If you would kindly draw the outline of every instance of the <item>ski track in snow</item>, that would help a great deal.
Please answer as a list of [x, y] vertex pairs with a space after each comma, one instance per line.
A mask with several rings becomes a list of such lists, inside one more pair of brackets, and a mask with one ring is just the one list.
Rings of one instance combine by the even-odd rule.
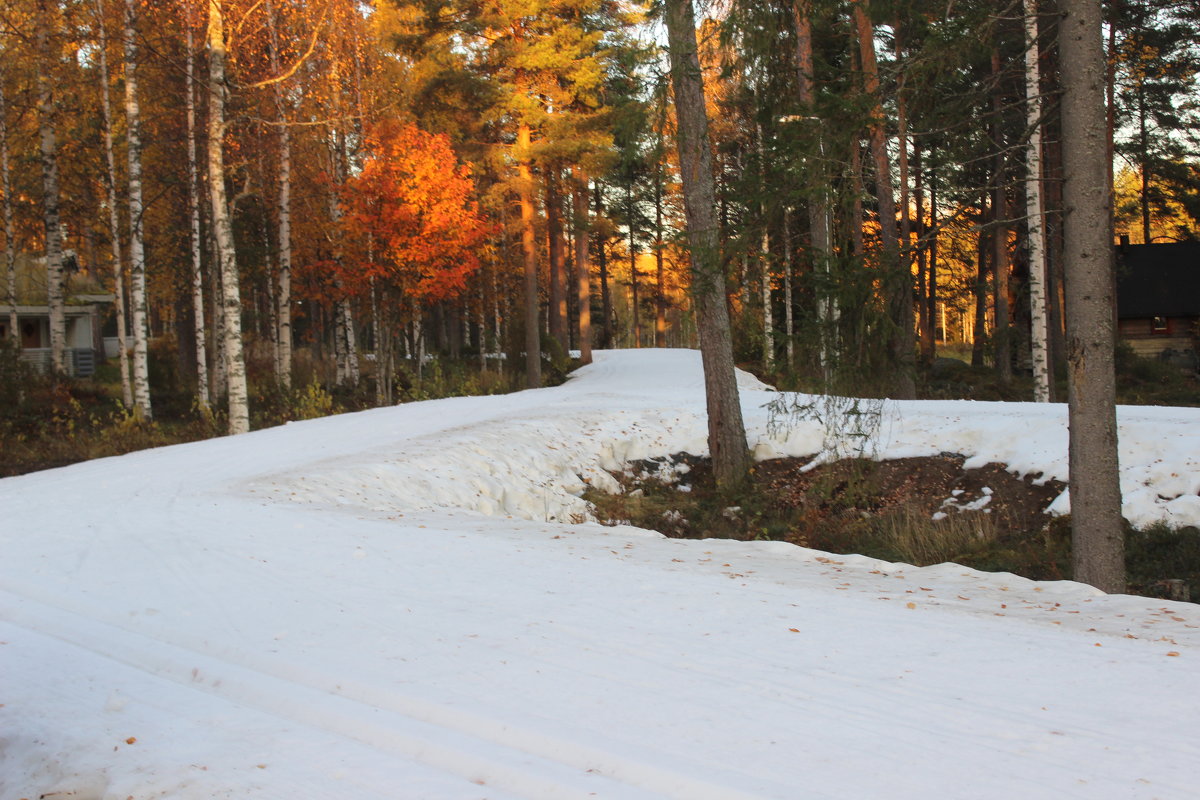
[[[628, 460], [705, 450], [702, 381], [694, 352], [607, 353], [562, 387], [499, 397], [454, 399], [368, 412], [110, 459], [0, 482], [0, 800], [73, 792], [72, 797], [620, 798], [963, 797], [1190, 797], [1200, 793], [1199, 676], [1200, 613], [1194, 605], [1103, 594], [1071, 582], [1041, 583], [949, 565], [920, 568], [769, 543], [670, 540], [641, 530], [584, 523], [583, 482], [606, 486]], [[889, 404], [875, 451], [879, 458], [961, 451], [972, 465], [998, 461], [1021, 473], [1066, 478], [1064, 407], [939, 402]], [[1193, 409], [1120, 409], [1125, 513], [1136, 521], [1200, 522], [1200, 414]], [[766, 388], [745, 374], [740, 377], [752, 445], [759, 456], [816, 454], [824, 432], [810, 423], [781, 440], [767, 437]]]

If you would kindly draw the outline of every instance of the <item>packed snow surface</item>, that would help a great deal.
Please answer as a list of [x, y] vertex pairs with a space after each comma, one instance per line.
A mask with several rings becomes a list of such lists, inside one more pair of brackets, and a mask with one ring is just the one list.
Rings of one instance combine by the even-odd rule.
[[[644, 530], [596, 525], [579, 495], [587, 482], [606, 487], [629, 460], [707, 450], [699, 355], [688, 351], [603, 352], [563, 386], [499, 397], [451, 399], [369, 411], [0, 480], [0, 800], [24, 798], [464, 798], [1183, 798], [1200, 796], [1200, 609], [1193, 605], [1101, 593], [1073, 582], [1041, 583], [947, 564], [923, 569], [769, 543], [670, 540]], [[878, 459], [953, 452], [1045, 479], [1066, 479], [1066, 413], [1062, 405], [903, 401], [882, 406], [862, 451]], [[1119, 416], [1125, 515], [1137, 523], [1200, 524], [1200, 411], [1122, 407]], [[828, 456], [829, 426], [810, 419], [780, 428], [764, 408], [775, 393], [744, 374], [740, 381], [750, 444], [758, 455]]]

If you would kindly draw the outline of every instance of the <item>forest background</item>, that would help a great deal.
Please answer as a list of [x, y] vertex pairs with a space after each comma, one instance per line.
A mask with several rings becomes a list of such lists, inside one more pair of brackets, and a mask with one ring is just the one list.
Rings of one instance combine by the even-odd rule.
[[[623, 0], [314, 0], [169, 0], [6, 0], [0, 21], [0, 174], [3, 178], [6, 328], [14, 340], [0, 356], [6, 470], [19, 472], [22, 448], [40, 465], [348, 409], [452, 393], [503, 391], [562, 377], [574, 349], [585, 362], [592, 347], [696, 346], [671, 93], [657, 8]], [[721, 246], [737, 362], [782, 387], [867, 395], [1055, 399], [1065, 360], [1057, 11], [1053, 3], [733, 1], [708, 8], [698, 32], [711, 124]], [[1108, 131], [1117, 231], [1136, 243], [1194, 239], [1200, 212], [1197, 87], [1199, 3], [1107, 2]], [[106, 335], [118, 339], [118, 354], [91, 382], [65, 379], [64, 308], [80, 295], [113, 295]], [[49, 305], [52, 374], [40, 380], [16, 356], [18, 305]], [[1195, 397], [1195, 386], [1127, 356], [1127, 400], [1166, 386], [1167, 402]]]

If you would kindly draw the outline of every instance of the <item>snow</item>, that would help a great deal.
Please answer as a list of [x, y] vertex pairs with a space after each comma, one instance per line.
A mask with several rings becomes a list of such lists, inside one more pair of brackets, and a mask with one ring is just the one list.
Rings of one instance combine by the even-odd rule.
[[[239, 436], [150, 451], [0, 481], [0, 798], [581, 798], [1010, 797], [1183, 798], [1200, 794], [1200, 609], [1193, 605], [1101, 593], [1071, 582], [1043, 583], [946, 564], [922, 569], [767, 542], [679, 541], [637, 529], [596, 525], [579, 496], [586, 482], [613, 487], [608, 473], [632, 460], [706, 450], [700, 358], [690, 351], [605, 351], [561, 387], [486, 398], [455, 398], [322, 419]], [[952, 451], [1046, 479], [1067, 477], [1063, 406], [938, 401], [887, 403], [870, 451], [880, 459]], [[1137, 523], [1200, 524], [1200, 411], [1174, 408], [1119, 409], [1124, 513]], [[816, 455], [825, 436], [816, 423], [799, 424], [785, 437], [768, 435], [767, 386], [740, 376], [750, 444], [759, 455]]]

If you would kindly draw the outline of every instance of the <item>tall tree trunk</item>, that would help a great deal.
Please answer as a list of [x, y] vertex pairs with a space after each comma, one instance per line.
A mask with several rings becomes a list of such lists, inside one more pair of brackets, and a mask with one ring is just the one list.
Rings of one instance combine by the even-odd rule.
[[735, 375], [725, 290], [725, 277], [719, 250], [715, 190], [702, 74], [698, 58], [694, 14], [691, 0], [666, 0], [666, 22], [678, 130], [677, 143], [692, 264], [692, 288], [696, 305], [708, 411], [708, 439], [718, 490], [732, 491], [744, 484], [748, 476], [750, 461]]
[[977, 270], [975, 288], [975, 315], [972, 342], [972, 366], [979, 367], [984, 365], [984, 350], [987, 337], [986, 312], [987, 306], [987, 256], [989, 237], [986, 230], [989, 213], [986, 201], [980, 200], [980, 213], [981, 231], [977, 244]]
[[656, 265], [655, 309], [655, 348], [666, 348], [666, 283], [665, 278], [663, 224], [663, 178], [660, 159], [655, 178], [654, 196], [655, 202], [655, 240], [654, 244]]
[[54, 11], [49, 0], [38, 0], [35, 31], [38, 59], [38, 116], [43, 195], [43, 216], [49, 314], [51, 368], [56, 376], [66, 372], [66, 334], [62, 236], [60, 216], [60, 192], [57, 143], [55, 129], [55, 104], [51, 71], [55, 62], [54, 49], [51, 42]]
[[1050, 378], [1044, 232], [1041, 190], [1041, 102], [1037, 0], [1024, 0], [1026, 120], [1030, 135], [1026, 148], [1026, 172], [1025, 191], [1030, 280], [1031, 346], [1035, 402], [1050, 402]]
[[516, 154], [518, 165], [518, 187], [522, 229], [522, 244], [524, 260], [526, 382], [528, 389], [541, 387], [541, 363], [538, 308], [539, 304], [537, 278], [538, 271], [532, 172], [531, 165], [531, 131], [529, 125], [523, 122], [518, 127]]
[[[278, 212], [278, 259], [276, 321], [276, 377], [285, 389], [291, 387], [292, 355], [291, 271], [292, 267], [291, 217], [291, 182], [292, 162], [290, 128], [288, 124], [284, 87], [277, 82], [273, 89], [278, 126], [279, 167]], [[266, 5], [269, 30], [270, 60], [273, 75], [280, 75], [278, 35], [276, 16], [273, 6], [268, 0]]]
[[590, 227], [588, 221], [588, 177], [581, 168], [575, 167], [574, 174], [576, 184], [573, 189], [572, 196], [575, 230], [575, 264], [577, 284], [578, 317], [580, 360], [584, 365], [592, 363], [591, 326], [591, 296], [589, 250]]
[[882, 251], [881, 266], [891, 329], [888, 346], [893, 372], [893, 394], [896, 398], [908, 399], [916, 397], [914, 374], [915, 339], [911, 272], [901, 257], [897, 227], [895, 202], [890, 174], [891, 168], [888, 153], [874, 43], [874, 32], [869, 13], [868, 0], [852, 0], [865, 90], [871, 104], [869, 129], [870, 143], [874, 166]]
[[225, 128], [225, 65], [227, 56], [224, 38], [224, 20], [219, 0], [209, 0], [207, 39], [209, 52], [208, 105], [208, 156], [207, 163], [213, 228], [216, 242], [216, 254], [220, 269], [222, 325], [221, 334], [227, 384], [229, 429], [231, 435], [249, 432], [248, 394], [242, 335], [240, 288], [230, 212], [226, 194], [223, 143]]
[[[611, 297], [609, 278], [607, 253], [602, 235], [597, 234], [597, 254], [601, 286], [602, 316], [602, 325], [601, 348], [606, 349], [612, 348], [613, 335]], [[603, 197], [600, 183], [596, 181], [594, 185], [594, 194], [596, 214], [597, 219], [603, 217], [604, 213]]]
[[993, 334], [995, 367], [998, 380], [1003, 384], [1010, 382], [1012, 377], [1009, 277], [1010, 270], [1008, 214], [1006, 183], [1006, 164], [1002, 114], [1004, 102], [1001, 92], [1000, 55], [998, 48], [994, 48], [991, 57], [992, 79], [994, 83], [992, 101], [992, 130], [993, 146], [996, 150], [994, 162], [993, 213], [995, 224], [992, 241], [993, 245], [993, 264], [995, 321]]
[[786, 357], [788, 371], [794, 369], [795, 361], [795, 355], [793, 293], [793, 253], [791, 237], [791, 211], [785, 206], [782, 219], [783, 230], [782, 234], [784, 251], [784, 318]]
[[547, 167], [545, 205], [546, 209], [549, 262], [549, 286], [548, 323], [551, 337], [557, 344], [564, 355], [568, 350], [567, 304], [565, 271], [565, 243], [563, 233], [561, 199], [559, 188], [560, 172], [556, 166]]
[[194, 321], [195, 355], [197, 370], [197, 399], [200, 410], [208, 414], [211, 408], [208, 372], [208, 351], [205, 318], [205, 305], [201, 247], [201, 220], [198, 165], [196, 156], [197, 138], [195, 103], [195, 55], [191, 19], [186, 22], [185, 47], [186, 51], [185, 72], [187, 131], [188, 187], [190, 226], [191, 273], [192, 304]]
[[4, 84], [5, 75], [0, 68], [0, 189], [3, 193], [3, 210], [5, 237], [5, 257], [7, 280], [7, 298], [9, 306], [8, 323], [8, 334], [15, 346], [19, 348], [20, 340], [17, 311], [17, 279], [16, 275], [14, 230], [7, 120], [7, 93]]
[[[937, 173], [930, 169], [929, 174], [929, 228], [927, 296], [924, 300], [927, 304], [926, 315], [930, 325], [930, 347], [928, 353], [928, 362], [932, 363], [936, 355], [938, 300], [938, 257], [939, 231], [937, 193]], [[948, 339], [945, 323], [941, 326], [943, 340]], [[941, 319], [945, 319], [944, 308]]]
[[759, 204], [761, 281], [762, 322], [763, 326], [763, 365], [766, 370], [774, 370], [775, 338], [772, 299], [772, 271], [768, 213], [768, 205], [765, 198], [767, 187], [767, 176], [762, 124], [756, 123], [756, 143], [759, 166], [760, 190], [764, 196]]
[[1059, 33], [1064, 92], [1062, 96], [1066, 291], [1068, 332], [1069, 454], [1074, 579], [1109, 592], [1125, 592], [1124, 543], [1119, 480], [1115, 400], [1111, 192], [1107, 185], [1104, 100], [1105, 69], [1099, 0], [1060, 0], [1061, 19]]
[[926, 226], [925, 191], [925, 173], [921, 148], [914, 143], [912, 163], [913, 171], [915, 226], [918, 269], [918, 333], [920, 361], [923, 366], [929, 367], [934, 360], [936, 331], [935, 309], [930, 307], [927, 299], [934, 290], [931, 285], [936, 279], [935, 270], [930, 267], [930, 248], [925, 238], [928, 231]]
[[110, 244], [113, 262], [114, 293], [118, 348], [118, 363], [124, 408], [132, 409], [134, 404], [132, 384], [130, 376], [129, 354], [126, 336], [127, 328], [125, 290], [125, 272], [122, 254], [119, 205], [116, 188], [117, 182], [112, 127], [111, 103], [109, 93], [109, 73], [107, 59], [107, 38], [105, 26], [105, 12], [103, 0], [96, 0], [97, 22], [99, 37], [98, 58], [101, 87], [102, 128], [107, 174], [106, 184], [109, 219]]
[[627, 196], [627, 210], [628, 214], [630, 275], [633, 344], [634, 348], [641, 348], [640, 300], [639, 295], [639, 276], [637, 266], [637, 251], [635, 238], [636, 230], [634, 222], [635, 207], [634, 203], [633, 184], [632, 179]]
[[143, 240], [143, 219], [144, 209], [142, 193], [140, 119], [137, 79], [137, 54], [135, 36], [135, 0], [125, 0], [124, 17], [124, 47], [126, 134], [128, 159], [128, 198], [130, 221], [131, 296], [133, 335], [133, 390], [135, 410], [145, 419], [153, 419], [149, 387], [147, 301], [146, 268]]

